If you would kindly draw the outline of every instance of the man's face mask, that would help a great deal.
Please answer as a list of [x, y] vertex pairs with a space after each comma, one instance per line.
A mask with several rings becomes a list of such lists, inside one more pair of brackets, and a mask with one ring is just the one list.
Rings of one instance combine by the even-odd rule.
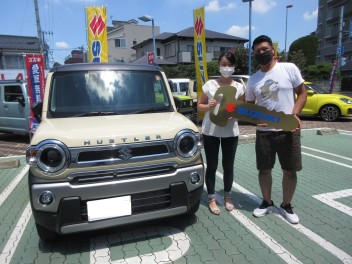
[[226, 78], [230, 77], [233, 73], [234, 71], [234, 67], [220, 67], [219, 70], [221, 75]]
[[255, 58], [258, 63], [258, 64], [262, 65], [266, 65], [271, 61], [273, 57], [272, 52], [271, 50], [267, 50], [267, 51], [261, 53], [257, 53], [255, 54]]

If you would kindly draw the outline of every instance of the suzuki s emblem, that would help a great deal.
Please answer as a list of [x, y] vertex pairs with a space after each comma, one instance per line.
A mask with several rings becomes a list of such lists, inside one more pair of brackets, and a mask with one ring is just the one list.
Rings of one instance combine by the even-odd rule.
[[127, 147], [122, 147], [124, 148], [119, 149], [119, 153], [118, 157], [123, 160], [127, 160], [131, 158], [132, 156], [131, 152], [133, 151], [131, 149]]

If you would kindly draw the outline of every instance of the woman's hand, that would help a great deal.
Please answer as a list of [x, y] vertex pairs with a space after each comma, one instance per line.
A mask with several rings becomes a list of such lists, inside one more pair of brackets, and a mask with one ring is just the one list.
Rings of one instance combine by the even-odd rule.
[[211, 99], [208, 104], [210, 108], [211, 107], [212, 107], [216, 105], [217, 104], [217, 100], [213, 99]]

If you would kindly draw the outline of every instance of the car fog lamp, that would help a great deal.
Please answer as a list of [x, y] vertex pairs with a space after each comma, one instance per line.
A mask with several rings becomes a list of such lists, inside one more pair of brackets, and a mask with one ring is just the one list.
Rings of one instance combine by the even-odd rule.
[[44, 206], [47, 206], [53, 203], [54, 199], [54, 198], [53, 194], [49, 191], [46, 191], [42, 193], [41, 194], [39, 197], [39, 203]]
[[193, 184], [197, 184], [200, 180], [200, 175], [196, 172], [192, 172], [189, 176], [189, 181]]

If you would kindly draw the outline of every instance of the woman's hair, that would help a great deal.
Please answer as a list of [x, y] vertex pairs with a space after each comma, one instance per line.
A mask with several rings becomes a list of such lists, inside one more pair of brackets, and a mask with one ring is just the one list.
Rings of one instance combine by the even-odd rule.
[[236, 60], [234, 54], [234, 53], [227, 51], [226, 52], [222, 52], [219, 57], [218, 62], [219, 65], [221, 60], [224, 56], [232, 65], [234, 65], [236, 64]]

